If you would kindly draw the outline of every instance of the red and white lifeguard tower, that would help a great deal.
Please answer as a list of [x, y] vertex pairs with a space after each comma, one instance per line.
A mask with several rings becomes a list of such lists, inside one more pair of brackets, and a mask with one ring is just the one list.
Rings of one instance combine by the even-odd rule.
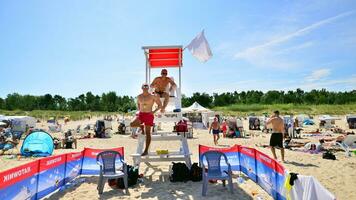
[[[146, 82], [151, 84], [151, 69], [156, 68], [178, 68], [179, 72], [177, 87], [175, 91], [174, 97], [170, 97], [169, 102], [166, 108], [166, 112], [159, 115], [155, 119], [155, 123], [162, 122], [177, 122], [182, 119], [182, 115], [181, 110], [182, 107], [181, 102], [181, 69], [183, 65], [182, 59], [183, 57], [183, 46], [178, 45], [174, 46], [145, 46], [141, 48], [145, 51], [144, 52], [146, 60]], [[160, 101], [163, 102], [163, 97]]]
[[[166, 112], [155, 116], [155, 123], [176, 122], [182, 119], [181, 104], [181, 68], [183, 65], [182, 59], [183, 55], [183, 46], [144, 46], [143, 48], [146, 59], [146, 83], [151, 83], [151, 69], [156, 68], [178, 68], [179, 72], [178, 82], [177, 85], [175, 97], [170, 97], [169, 102], [166, 108]], [[139, 135], [137, 149], [135, 154], [132, 154], [134, 164], [139, 166], [141, 162], [145, 162], [147, 166], [151, 166], [150, 162], [161, 162], [184, 161], [189, 168], [191, 165], [191, 159], [187, 139], [183, 134], [179, 135], [172, 132], [156, 132], [151, 137], [152, 141], [180, 141], [181, 145], [179, 151], [170, 151], [166, 154], [160, 154], [153, 151], [149, 151], [147, 156], [141, 156], [144, 147], [145, 139], [145, 135]], [[161, 98], [161, 102], [163, 102], [163, 98]]]

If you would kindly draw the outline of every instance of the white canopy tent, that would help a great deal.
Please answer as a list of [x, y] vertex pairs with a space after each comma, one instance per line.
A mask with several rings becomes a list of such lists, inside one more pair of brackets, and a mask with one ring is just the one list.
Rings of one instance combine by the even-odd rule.
[[183, 113], [187, 113], [196, 112], [200, 113], [205, 112], [214, 112], [200, 105], [198, 102], [194, 102], [191, 106], [184, 108], [182, 110]]
[[[194, 102], [191, 106], [184, 108], [182, 108], [182, 113], [185, 114], [193, 113], [197, 114], [201, 114], [201, 122], [193, 122], [193, 126], [197, 128], [200, 128], [207, 127], [207, 125], [209, 121], [209, 117], [213, 117], [215, 113], [215, 112], [202, 106], [197, 102]], [[200, 127], [198, 123], [201, 123], [202, 127]]]

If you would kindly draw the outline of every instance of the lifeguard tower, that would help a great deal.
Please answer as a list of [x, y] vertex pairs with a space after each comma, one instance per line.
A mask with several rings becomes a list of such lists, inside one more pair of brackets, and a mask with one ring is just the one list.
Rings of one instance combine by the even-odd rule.
[[[151, 69], [156, 68], [178, 68], [179, 71], [178, 84], [175, 80], [177, 87], [174, 95], [171, 95], [165, 113], [158, 113], [155, 117], [155, 124], [171, 122], [177, 122], [182, 119], [181, 104], [181, 68], [183, 65], [182, 61], [183, 53], [183, 46], [144, 46], [143, 48], [146, 60], [146, 82], [151, 84]], [[144, 148], [145, 139], [145, 135], [139, 135], [138, 140], [138, 145], [136, 153], [131, 155], [135, 165], [140, 165], [141, 162], [145, 162], [149, 167], [151, 162], [161, 162], [184, 161], [189, 168], [191, 166], [191, 162], [189, 149], [187, 141], [187, 138], [182, 135], [178, 135], [172, 132], [158, 132], [156, 131], [152, 133], [152, 141], [172, 141], [177, 140], [181, 142], [181, 146], [179, 151], [170, 151], [166, 154], [149, 151], [148, 156], [141, 156]], [[161, 102], [163, 102], [164, 98], [161, 98]]]

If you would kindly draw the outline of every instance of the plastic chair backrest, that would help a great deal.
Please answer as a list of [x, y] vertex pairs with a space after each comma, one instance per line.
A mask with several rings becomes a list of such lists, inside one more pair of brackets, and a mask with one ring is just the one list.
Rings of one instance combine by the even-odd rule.
[[117, 156], [118, 157], [119, 157], [121, 161], [122, 158], [120, 153], [115, 151], [104, 151], [100, 153], [99, 153], [96, 158], [97, 162], [101, 159], [103, 167], [103, 174], [111, 173], [111, 174], [116, 172], [115, 164]]
[[222, 156], [223, 158], [224, 156], [227, 161], [225, 154], [222, 153], [217, 151], [207, 151], [209, 152], [205, 152], [202, 156], [202, 160], [203, 162], [205, 156], [208, 166], [208, 174], [214, 174], [221, 173], [221, 166], [220, 164]]

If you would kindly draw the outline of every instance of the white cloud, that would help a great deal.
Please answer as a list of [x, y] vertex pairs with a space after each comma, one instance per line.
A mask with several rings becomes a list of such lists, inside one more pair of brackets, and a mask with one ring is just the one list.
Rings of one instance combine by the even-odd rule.
[[325, 80], [313, 82], [307, 82], [299, 86], [301, 87], [301, 88], [306, 90], [319, 89], [325, 88], [328, 90], [335, 90], [335, 89], [340, 91], [341, 90], [354, 90], [356, 87], [356, 74], [351, 75], [353, 76], [347, 78], [347, 77], [340, 79], [329, 80]]
[[330, 75], [330, 69], [320, 69], [313, 71], [310, 76], [305, 77], [305, 80], [308, 82], [314, 82], [319, 80], [325, 78]]
[[270, 67], [274, 67], [281, 68], [277, 66], [281, 65], [284, 68], [288, 68], [296, 65], [290, 61], [286, 62], [282, 59], [276, 57], [276, 55], [283, 53], [285, 51], [297, 50], [303, 48], [307, 48], [313, 44], [309, 42], [282, 50], [276, 50], [272, 48], [275, 47], [291, 40], [307, 34], [316, 29], [322, 26], [333, 22], [339, 19], [352, 15], [356, 11], [348, 11], [350, 12], [345, 12], [337, 15], [317, 22], [313, 24], [297, 30], [291, 33], [278, 37], [267, 42], [253, 47], [250, 47], [235, 54], [233, 58], [244, 60], [253, 64], [261, 66], [267, 66], [266, 63]]

